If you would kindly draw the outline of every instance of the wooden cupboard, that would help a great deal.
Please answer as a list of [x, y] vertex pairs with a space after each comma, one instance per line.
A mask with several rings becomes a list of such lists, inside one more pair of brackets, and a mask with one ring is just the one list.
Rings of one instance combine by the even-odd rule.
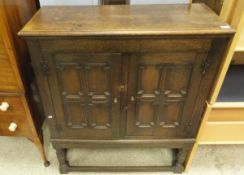
[[[186, 157], [194, 142], [206, 101], [209, 100], [209, 94], [218, 68], [222, 61], [223, 53], [234, 32], [230, 26], [218, 19], [216, 15], [203, 4], [196, 4], [192, 5], [159, 5], [80, 7], [43, 7], [20, 32], [27, 42], [30, 50], [33, 66], [41, 94], [43, 104], [48, 122], [51, 129], [51, 139], [59, 160], [61, 173], [66, 173], [72, 171], [148, 171], [170, 170], [176, 172], [183, 172]], [[67, 150], [76, 147], [123, 147], [127, 148], [136, 147], [160, 147], [171, 148], [175, 155], [171, 166], [117, 166], [113, 167], [93, 166], [71, 166], [66, 158]], [[179, 21], [178, 14], [182, 15]]]

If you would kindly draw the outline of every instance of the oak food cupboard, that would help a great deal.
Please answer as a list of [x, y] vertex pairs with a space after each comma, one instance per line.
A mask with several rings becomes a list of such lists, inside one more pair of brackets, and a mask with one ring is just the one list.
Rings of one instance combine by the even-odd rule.
[[[31, 53], [33, 67], [37, 78], [46, 115], [51, 131], [51, 140], [55, 149], [60, 163], [60, 172], [65, 173], [72, 171], [129, 171], [148, 170], [152, 171], [169, 170], [176, 172], [183, 172], [185, 159], [195, 140], [196, 132], [200, 122], [202, 113], [225, 49], [228, 42], [234, 32], [226, 23], [220, 21], [218, 17], [206, 6], [202, 4], [194, 4], [192, 5], [154, 5], [110, 6], [60, 7], [43, 7], [20, 32], [27, 42]], [[75, 147], [123, 147], [127, 148], [158, 147], [164, 147], [172, 149], [175, 153], [174, 160], [171, 166], [131, 166], [127, 167], [119, 166], [106, 167], [102, 166], [71, 166], [66, 158], [67, 149]]]

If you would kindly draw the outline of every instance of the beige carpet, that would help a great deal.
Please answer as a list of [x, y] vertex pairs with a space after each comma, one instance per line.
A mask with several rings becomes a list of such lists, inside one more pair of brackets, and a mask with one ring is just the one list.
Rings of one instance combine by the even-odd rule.
[[[49, 144], [46, 144], [47, 154], [49, 159], [51, 163], [50, 167], [45, 168], [36, 148], [31, 142], [24, 138], [20, 138], [0, 137], [0, 175], [59, 175], [58, 167], [58, 163], [55, 152]], [[191, 170], [185, 175], [244, 175], [244, 145], [221, 145], [217, 146], [201, 146], [197, 153], [192, 166]], [[154, 157], [150, 156], [158, 152], [154, 149], [150, 151], [146, 150], [142, 150], [143, 152], [139, 157], [140, 163], [150, 162], [159, 159], [159, 156]], [[125, 174], [150, 175], [148, 174], [159, 175], [159, 174], [166, 175], [173, 175], [173, 173], [167, 172], [165, 173], [68, 173], [71, 175], [93, 175], [97, 174], [102, 175], [108, 175], [114, 174], [118, 175]], [[88, 154], [98, 155], [98, 159], [102, 157], [99, 152], [98, 154], [93, 150], [87, 149], [89, 150], [82, 150], [82, 155], [87, 158], [87, 162], [93, 162], [91, 157], [88, 158]], [[162, 154], [170, 155], [170, 153], [161, 150]], [[125, 153], [123, 151], [118, 153], [118, 157]], [[120, 159], [114, 155], [114, 159]], [[104, 153], [108, 153], [107, 149]], [[72, 156], [69, 157], [74, 160]], [[113, 162], [113, 159], [109, 160]]]

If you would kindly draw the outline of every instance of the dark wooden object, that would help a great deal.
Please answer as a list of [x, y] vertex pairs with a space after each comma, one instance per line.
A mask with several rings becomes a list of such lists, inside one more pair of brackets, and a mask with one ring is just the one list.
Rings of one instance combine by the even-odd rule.
[[209, 6], [212, 10], [218, 14], [220, 14], [223, 4], [224, 0], [193, 0], [193, 3], [204, 3]]
[[[26, 44], [17, 34], [18, 32], [23, 26], [34, 14], [38, 10], [34, 0], [1, 0], [0, 3], [0, 107], [0, 135], [5, 136], [26, 137], [36, 145], [45, 163], [45, 167], [49, 165], [45, 155], [43, 146], [42, 129], [41, 129], [44, 119], [44, 114], [38, 103], [38, 91], [35, 87], [32, 68], [31, 70], [30, 58]], [[4, 109], [4, 104], [8, 104], [8, 108]]]
[[[152, 171], [171, 170], [178, 173], [183, 171], [185, 159], [195, 140], [196, 132], [200, 122], [202, 113], [227, 44], [234, 32], [228, 25], [220, 21], [218, 17], [206, 6], [202, 4], [193, 4], [192, 6], [184, 5], [159, 5], [80, 7], [43, 7], [26, 26], [19, 33], [26, 38], [31, 54], [34, 69], [41, 92], [42, 99], [49, 125], [51, 129], [51, 140], [55, 149], [60, 163], [60, 172], [65, 173], [72, 171]], [[76, 167], [70, 166], [66, 159], [66, 150], [75, 147], [165, 147], [175, 150], [175, 160], [170, 167]]]
[[100, 4], [103, 5], [116, 5], [129, 4], [129, 0], [100, 0]]

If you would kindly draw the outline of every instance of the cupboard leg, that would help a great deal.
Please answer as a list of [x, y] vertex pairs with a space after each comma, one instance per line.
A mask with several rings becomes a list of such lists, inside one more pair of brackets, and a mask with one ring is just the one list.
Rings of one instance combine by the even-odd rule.
[[61, 174], [67, 174], [68, 172], [68, 161], [66, 159], [66, 152], [67, 150], [63, 148], [61, 149], [62, 148], [58, 148], [57, 150], [56, 148], [56, 152], [59, 162], [59, 169]]
[[41, 138], [37, 138], [31, 139], [33, 138], [28, 138], [30, 141], [34, 143], [38, 150], [44, 162], [44, 166], [47, 167], [51, 164], [50, 163], [47, 159], [45, 152], [43, 142], [39, 139]]
[[184, 164], [188, 153], [188, 149], [182, 148], [184, 149], [177, 149], [176, 152], [174, 166], [174, 173], [181, 174], [179, 173], [183, 173], [184, 169]]

